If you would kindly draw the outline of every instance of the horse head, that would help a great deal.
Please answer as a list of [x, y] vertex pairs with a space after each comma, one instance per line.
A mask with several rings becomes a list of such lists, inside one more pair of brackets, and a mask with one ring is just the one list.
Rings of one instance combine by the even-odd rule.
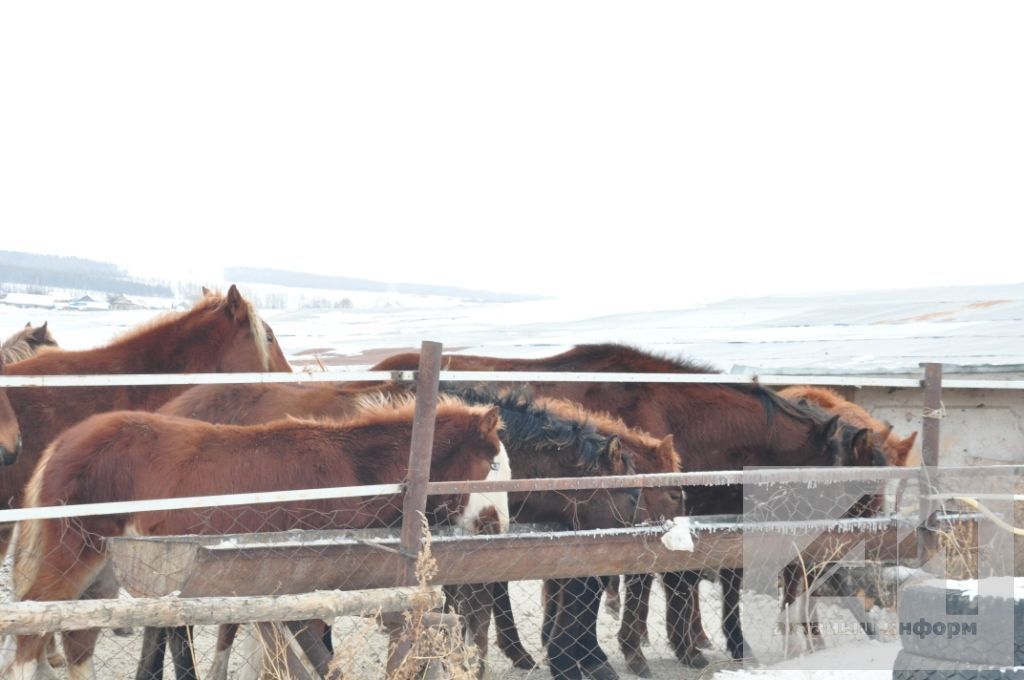
[[290, 367], [271, 328], [256, 312], [250, 302], [244, 298], [233, 284], [225, 296], [216, 295], [204, 289], [204, 298], [196, 307], [205, 306], [210, 321], [222, 328], [220, 337], [225, 339], [220, 345], [217, 361], [217, 372], [291, 372]]
[[[0, 387], [0, 465], [9, 465], [14, 463], [17, 459], [22, 447], [22, 439], [16, 415], [7, 397], [5, 388]], [[0, 356], [0, 376], [4, 375], [4, 364], [2, 356]]]
[[23, 337], [30, 347], [36, 352], [42, 349], [53, 348], [58, 348], [58, 343], [48, 329], [48, 322], [44, 322], [43, 326], [37, 327], [31, 326], [31, 323], [26, 323]]

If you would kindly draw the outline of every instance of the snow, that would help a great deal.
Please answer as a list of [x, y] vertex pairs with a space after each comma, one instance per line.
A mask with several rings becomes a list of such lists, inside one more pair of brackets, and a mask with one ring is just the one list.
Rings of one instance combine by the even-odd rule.
[[[518, 357], [547, 356], [581, 343], [622, 342], [669, 355], [690, 357], [732, 372], [842, 374], [918, 374], [920, 361], [936, 360], [965, 367], [963, 371], [1024, 371], [1024, 284], [1014, 285], [730, 300], [708, 305], [661, 311], [634, 311], [625, 306], [611, 307], [598, 298], [586, 300], [544, 300], [510, 303], [475, 303], [443, 297], [381, 294], [354, 301], [354, 309], [259, 309], [273, 327], [288, 357], [298, 365], [313, 363], [318, 356], [325, 365], [365, 368], [383, 357], [376, 350], [398, 351], [418, 348], [423, 339], [443, 342], [446, 351]], [[47, 321], [61, 345], [74, 350], [102, 344], [124, 330], [154, 317], [155, 311], [79, 312], [63, 310], [29, 310], [0, 305], [0, 334], [17, 330], [27, 321]]]
[[900, 649], [899, 641], [883, 643], [867, 641], [819, 651], [813, 654], [785, 661], [761, 669], [726, 670], [716, 673], [717, 680], [757, 680], [767, 678], [775, 680], [891, 680], [893, 664]]

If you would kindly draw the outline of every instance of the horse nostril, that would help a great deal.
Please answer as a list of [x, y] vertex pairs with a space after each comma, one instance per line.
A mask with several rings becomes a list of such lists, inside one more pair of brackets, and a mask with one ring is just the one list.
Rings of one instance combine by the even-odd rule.
[[14, 452], [15, 456], [19, 455], [22, 451], [23, 447], [23, 440], [20, 434], [17, 438], [15, 450]]

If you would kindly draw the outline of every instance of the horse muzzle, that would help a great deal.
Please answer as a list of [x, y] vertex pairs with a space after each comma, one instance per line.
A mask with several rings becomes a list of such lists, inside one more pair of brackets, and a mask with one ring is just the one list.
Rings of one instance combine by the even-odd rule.
[[16, 441], [14, 450], [9, 450], [6, 446], [0, 445], [0, 466], [10, 465], [16, 462], [17, 459], [22, 450], [23, 444], [21, 436], [19, 435]]

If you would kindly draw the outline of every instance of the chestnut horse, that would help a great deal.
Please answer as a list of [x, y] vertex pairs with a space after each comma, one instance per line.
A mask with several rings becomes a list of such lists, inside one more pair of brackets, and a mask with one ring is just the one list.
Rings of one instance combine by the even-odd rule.
[[[412, 394], [410, 387], [403, 385], [363, 386], [350, 383], [297, 385], [268, 383], [264, 384], [196, 385], [163, 405], [156, 413], [191, 418], [215, 424], [255, 425], [289, 417], [341, 420], [357, 417], [366, 409], [380, 407], [385, 401], [407, 398]], [[147, 628], [144, 635], [143, 651], [136, 677], [148, 680], [158, 680], [163, 677], [164, 646], [169, 633], [178, 680], [197, 678], [191, 646], [191, 633], [184, 627], [170, 629]], [[506, 494], [471, 494], [469, 505], [480, 509], [466, 514], [489, 522], [496, 521], [500, 532], [508, 528], [508, 503]], [[227, 623], [219, 628], [215, 662], [208, 675], [214, 680], [227, 680], [229, 654], [239, 626]], [[507, 457], [504, 453], [487, 479], [510, 479], [510, 471]], [[324, 642], [330, 651], [330, 630], [324, 635]], [[486, 628], [484, 628], [482, 649], [486, 650]], [[470, 628], [479, 645], [478, 633]], [[482, 527], [473, 526], [466, 529], [478, 530]]]
[[[823, 421], [808, 410], [794, 405], [761, 386], [705, 383], [534, 383], [536, 392], [571, 399], [592, 410], [609, 413], [656, 436], [674, 435], [676, 447], [686, 452], [687, 471], [738, 470], [748, 466], [816, 466], [841, 464], [843, 457], [837, 437], [838, 417]], [[656, 356], [621, 344], [583, 345], [558, 355], [536, 359], [508, 359], [463, 355], [445, 355], [443, 366], [446, 370], [672, 373], [710, 373], [711, 367]], [[700, 635], [693, 591], [700, 577], [697, 572], [667, 573], [662, 577], [673, 596], [669, 600], [668, 637], [677, 656], [684, 664], [700, 667], [708, 663], [697, 647]], [[728, 651], [736, 659], [749, 656], [740, 625], [739, 602], [742, 570], [724, 569], [720, 571], [723, 588], [723, 621]], [[689, 514], [743, 514], [742, 490], [738, 487], [687, 487], [687, 510]], [[395, 354], [374, 366], [372, 370], [412, 370], [418, 366], [418, 353]]]
[[0, 357], [7, 363], [12, 363], [30, 358], [43, 351], [47, 351], [58, 348], [57, 342], [49, 332], [46, 323], [39, 327], [35, 327], [27, 322], [24, 328], [11, 336], [0, 345]]
[[[90, 350], [47, 352], [6, 367], [9, 375], [39, 375], [291, 371], [271, 329], [232, 285], [226, 295], [205, 295], [191, 310], [163, 315], [104, 346]], [[0, 508], [17, 507], [24, 487], [47, 444], [61, 431], [93, 414], [120, 409], [154, 410], [172, 397], [185, 390], [185, 386], [156, 385], [152, 386], [54, 387], [10, 388], [8, 395], [23, 432], [24, 449], [16, 461], [10, 460], [0, 476]], [[11, 528], [5, 526], [0, 532], [0, 555], [5, 554]]]
[[[157, 414], [119, 411], [94, 416], [63, 432], [46, 451], [26, 488], [25, 503], [29, 507], [401, 482], [406, 476], [414, 410], [412, 399], [402, 404], [381, 406], [345, 422], [288, 419], [257, 426], [218, 425]], [[374, 497], [301, 501], [224, 509], [160, 511], [54, 520], [32, 520], [20, 523], [12, 573], [16, 596], [21, 600], [67, 600], [116, 596], [117, 588], [102, 538], [129, 535], [223, 534], [244, 531], [274, 531], [391, 526], [402, 514], [401, 493]], [[500, 453], [498, 408], [469, 406], [455, 399], [442, 399], [437, 410], [430, 478], [436, 480], [484, 480]], [[98, 629], [66, 632], [62, 635], [71, 678], [95, 678], [92, 660]], [[18, 636], [12, 678], [32, 679], [40, 660], [46, 636]], [[426, 510], [433, 521], [458, 521], [467, 506], [467, 495], [431, 496]]]
[[910, 456], [917, 436], [916, 431], [906, 438], [901, 438], [893, 432], [893, 426], [889, 423], [880, 421], [871, 416], [867, 411], [858, 405], [847, 400], [834, 390], [822, 387], [804, 386], [791, 386], [778, 391], [783, 397], [793, 402], [805, 401], [829, 413], [840, 416], [843, 421], [855, 427], [869, 429], [876, 443], [883, 451], [889, 465], [902, 467], [919, 463]]
[[[499, 435], [508, 451], [513, 475], [522, 478], [626, 474], [632, 470], [629, 454], [621, 451], [621, 438], [600, 433], [590, 421], [591, 415], [576, 411], [560, 413], [532, 401], [528, 393], [469, 388], [452, 390], [455, 396], [475, 404], [498, 406], [504, 425]], [[385, 395], [401, 395], [410, 388], [392, 383], [382, 387], [315, 385], [266, 385], [196, 386], [168, 403], [159, 411], [218, 422], [247, 423], [277, 418], [287, 414], [314, 417], [351, 417], [360, 409], [366, 395], [383, 390]], [[579, 527], [594, 528], [631, 522], [636, 511], [631, 502], [637, 495], [628, 491], [614, 493], [569, 491], [531, 494], [509, 494], [519, 506], [534, 503], [533, 521], [558, 521]], [[491, 606], [491, 585], [447, 588], [449, 595], [459, 603], [458, 611], [467, 617], [467, 628], [481, 653], [485, 658]], [[235, 628], [222, 627], [218, 641], [217, 672], [222, 674]], [[145, 646], [142, 678], [158, 678], [160, 663], [151, 653], [153, 642]], [[670, 440], [660, 443], [663, 456], [675, 456]], [[182, 668], [189, 664], [188, 653], [177, 663]], [[147, 634], [152, 639], [158, 634], [152, 630]]]

